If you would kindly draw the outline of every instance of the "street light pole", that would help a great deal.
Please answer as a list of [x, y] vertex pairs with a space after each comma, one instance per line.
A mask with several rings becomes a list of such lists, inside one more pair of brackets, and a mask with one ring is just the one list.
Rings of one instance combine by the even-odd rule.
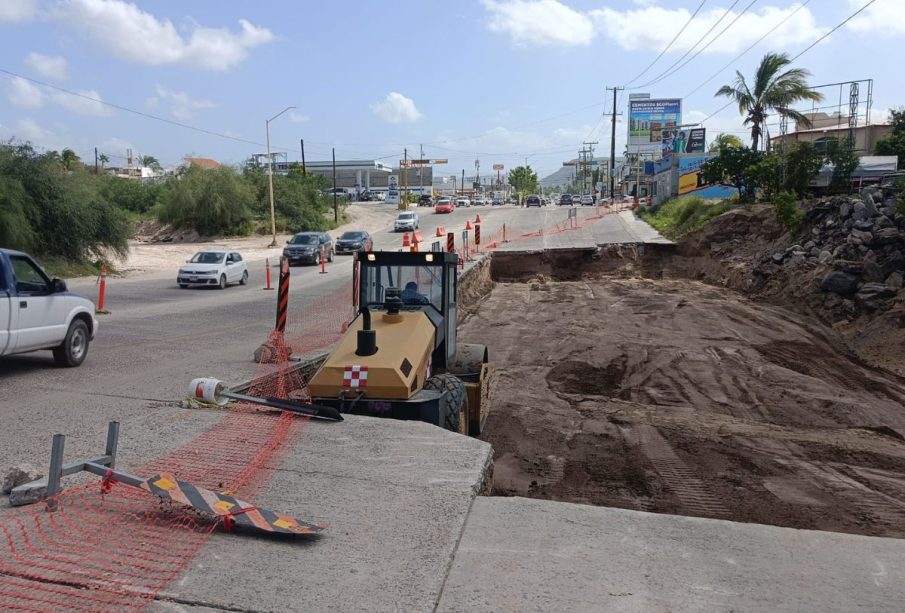
[[272, 232], [272, 242], [269, 247], [277, 247], [275, 223], [275, 213], [273, 189], [273, 173], [272, 156], [270, 146], [269, 127], [269, 123], [277, 118], [284, 113], [297, 107], [289, 106], [271, 118], [265, 121], [267, 154], [268, 162], [268, 174], [269, 196], [271, 220]]

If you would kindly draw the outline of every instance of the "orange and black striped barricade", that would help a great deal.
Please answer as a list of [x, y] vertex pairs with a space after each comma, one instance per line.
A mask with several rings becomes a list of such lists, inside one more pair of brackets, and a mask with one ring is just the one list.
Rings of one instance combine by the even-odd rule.
[[447, 252], [451, 253], [455, 253], [455, 236], [454, 232], [447, 232]]
[[282, 334], [285, 330], [287, 317], [289, 286], [290, 275], [288, 258], [284, 257], [281, 258], [279, 281], [278, 282], [278, 298], [276, 314], [276, 324], [275, 329]]
[[476, 223], [474, 226], [474, 242], [476, 247], [476, 251], [480, 251], [481, 237], [480, 224]]

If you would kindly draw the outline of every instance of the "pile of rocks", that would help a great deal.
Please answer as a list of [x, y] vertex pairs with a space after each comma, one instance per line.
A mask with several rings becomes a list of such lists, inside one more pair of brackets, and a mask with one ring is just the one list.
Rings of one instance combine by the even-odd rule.
[[799, 242], [782, 251], [777, 251], [764, 257], [758, 267], [763, 275], [770, 276], [776, 267], [800, 267], [811, 268], [823, 275], [819, 283], [820, 290], [828, 294], [827, 301], [838, 305], [851, 314], [863, 311], [869, 312], [886, 307], [902, 288], [905, 281], [905, 215], [896, 212], [896, 194], [892, 188], [868, 187], [862, 190], [859, 199], [847, 196], [829, 198], [818, 202], [808, 210], [803, 222]]

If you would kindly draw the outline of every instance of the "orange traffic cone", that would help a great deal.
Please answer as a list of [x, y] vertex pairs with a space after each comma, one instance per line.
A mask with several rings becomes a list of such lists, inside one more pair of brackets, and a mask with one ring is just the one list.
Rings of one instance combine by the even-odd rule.
[[445, 236], [445, 233], [443, 227], [439, 227], [436, 229], [436, 233], [435, 236], [437, 237], [441, 237]]
[[405, 232], [403, 236], [403, 240], [402, 244], [403, 248], [411, 246], [411, 242], [409, 233]]
[[482, 222], [481, 221], [480, 214], [478, 214], [477, 213], [476, 218], [474, 223], [478, 224]]
[[468, 221], [467, 220], [465, 229], [468, 230], [473, 230], [471, 221]]

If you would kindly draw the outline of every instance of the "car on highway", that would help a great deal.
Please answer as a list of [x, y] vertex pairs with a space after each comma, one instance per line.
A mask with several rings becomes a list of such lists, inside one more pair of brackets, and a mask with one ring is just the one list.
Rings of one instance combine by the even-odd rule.
[[394, 231], [396, 232], [413, 231], [419, 228], [419, 219], [417, 213], [412, 211], [406, 211], [399, 213], [394, 222]]
[[25, 253], [0, 247], [0, 357], [42, 350], [51, 350], [56, 363], [62, 366], [72, 367], [79, 366], [86, 358], [90, 341], [94, 339], [98, 328], [93, 300], [69, 291], [65, 282], [57, 278], [51, 279], [34, 259]]
[[422, 194], [418, 201], [418, 207], [429, 207], [433, 205], [433, 199], [430, 195], [426, 194]]
[[581, 196], [580, 201], [581, 206], [594, 206], [595, 202], [594, 196], [590, 194], [586, 194]]
[[469, 198], [465, 197], [458, 197], [455, 202], [455, 206], [460, 207], [469, 207], [471, 206], [471, 202]]
[[440, 198], [437, 202], [435, 206], [435, 214], [441, 214], [452, 213], [455, 209], [455, 205], [450, 199], [446, 198]]
[[487, 202], [486, 198], [482, 197], [476, 197], [472, 202], [474, 206], [486, 206]]
[[537, 195], [529, 195], [526, 199], [525, 207], [530, 207], [534, 206], [541, 207], [542, 203], [541, 198]]
[[283, 250], [283, 256], [287, 257], [290, 265], [297, 264], [320, 264], [322, 257], [329, 262], [333, 262], [335, 250], [332, 239], [328, 233], [322, 232], [301, 232], [296, 234], [289, 240]]
[[560, 205], [564, 205], [568, 206], [573, 204], [573, 199], [572, 195], [568, 194], [563, 194], [560, 198], [558, 204]]
[[184, 289], [190, 287], [217, 287], [222, 290], [232, 283], [246, 284], [248, 279], [247, 264], [238, 252], [226, 250], [205, 250], [197, 253], [178, 270], [177, 281], [180, 288]]
[[372, 250], [373, 246], [373, 242], [368, 232], [364, 231], [345, 231], [334, 243], [334, 254], [351, 254], [355, 252], [367, 252]]

